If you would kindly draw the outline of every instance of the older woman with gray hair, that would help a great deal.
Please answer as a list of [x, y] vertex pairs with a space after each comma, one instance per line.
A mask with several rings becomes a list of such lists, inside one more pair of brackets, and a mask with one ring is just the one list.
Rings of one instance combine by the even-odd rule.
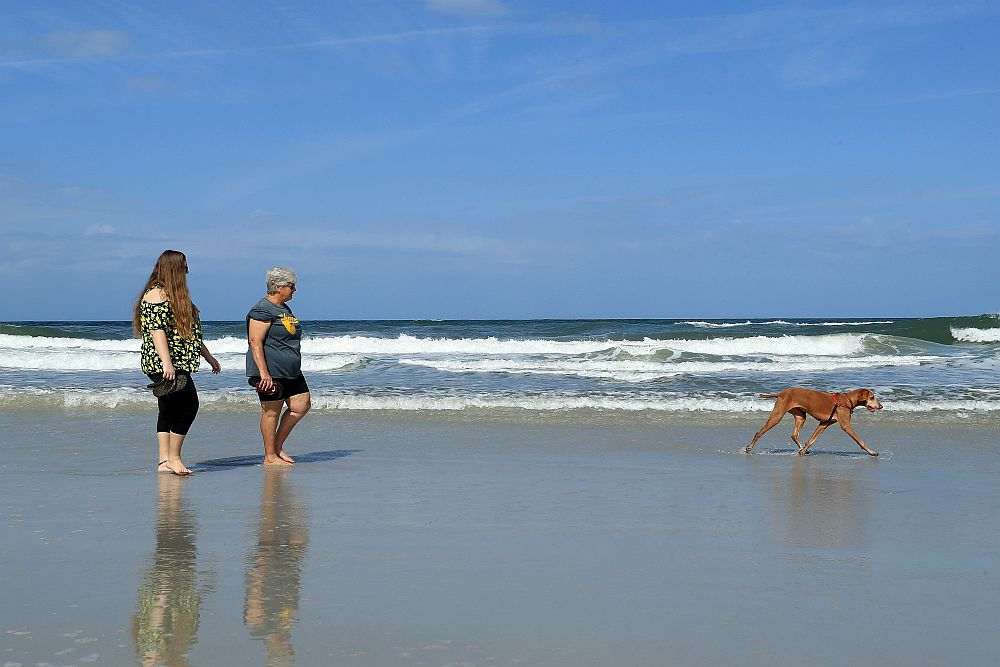
[[297, 276], [293, 270], [285, 267], [275, 267], [266, 272], [267, 296], [259, 301], [249, 312], [246, 318], [249, 347], [246, 359], [247, 375], [258, 394], [262, 408], [260, 426], [265, 453], [264, 464], [286, 466], [294, 464], [294, 459], [284, 451], [284, 444], [292, 430], [311, 407], [309, 388], [301, 372], [301, 349], [302, 327], [287, 305], [296, 291]]

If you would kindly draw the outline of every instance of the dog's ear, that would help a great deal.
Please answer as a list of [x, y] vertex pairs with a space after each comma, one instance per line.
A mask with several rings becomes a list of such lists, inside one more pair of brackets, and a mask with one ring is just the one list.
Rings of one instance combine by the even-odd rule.
[[864, 402], [873, 398], [874, 398], [874, 392], [868, 388], [864, 388], [861, 393], [861, 397]]

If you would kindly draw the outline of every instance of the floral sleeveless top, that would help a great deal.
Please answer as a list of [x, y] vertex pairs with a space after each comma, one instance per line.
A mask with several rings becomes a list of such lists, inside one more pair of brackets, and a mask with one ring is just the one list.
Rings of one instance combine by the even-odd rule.
[[151, 332], [158, 329], [165, 331], [170, 357], [175, 370], [193, 372], [198, 371], [201, 359], [202, 330], [200, 321], [197, 317], [192, 324], [192, 336], [188, 339], [181, 337], [175, 325], [172, 310], [169, 301], [156, 304], [140, 301], [140, 319], [142, 335], [141, 356], [141, 370], [147, 374], [163, 373], [162, 363], [155, 349]]

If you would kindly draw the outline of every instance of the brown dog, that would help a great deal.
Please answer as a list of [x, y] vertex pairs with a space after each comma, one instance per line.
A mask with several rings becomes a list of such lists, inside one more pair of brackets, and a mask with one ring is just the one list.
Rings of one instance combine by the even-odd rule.
[[[745, 450], [749, 455], [762, 435], [779, 423], [787, 412], [794, 416], [794, 428], [791, 437], [799, 449], [799, 454], [807, 454], [810, 447], [827, 427], [838, 421], [843, 430], [856, 441], [865, 452], [872, 456], [878, 456], [878, 452], [869, 449], [856, 434], [851, 425], [852, 410], [863, 404], [871, 413], [883, 408], [872, 390], [867, 388], [832, 394], [804, 388], [792, 387], [778, 393], [760, 394], [761, 398], [778, 398], [768, 419]], [[804, 446], [799, 442], [798, 436], [806, 418], [806, 413], [821, 422]]]

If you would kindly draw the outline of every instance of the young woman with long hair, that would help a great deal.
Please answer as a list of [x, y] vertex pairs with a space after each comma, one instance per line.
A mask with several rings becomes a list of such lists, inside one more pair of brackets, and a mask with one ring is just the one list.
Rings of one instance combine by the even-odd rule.
[[178, 376], [184, 376], [182, 388], [158, 397], [159, 410], [156, 429], [159, 453], [157, 471], [189, 476], [192, 471], [185, 466], [181, 457], [181, 447], [199, 409], [198, 395], [191, 374], [199, 369], [201, 357], [206, 360], [214, 373], [220, 373], [221, 366], [203, 342], [199, 311], [192, 302], [187, 284], [188, 265], [184, 253], [167, 249], [159, 257], [134, 307], [132, 324], [135, 334], [142, 337], [141, 356], [141, 369], [154, 382], [177, 380]]

